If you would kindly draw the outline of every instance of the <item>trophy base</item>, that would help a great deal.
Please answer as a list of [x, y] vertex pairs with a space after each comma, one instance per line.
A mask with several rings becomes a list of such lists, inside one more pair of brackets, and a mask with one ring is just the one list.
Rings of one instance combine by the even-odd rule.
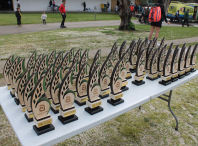
[[190, 72], [186, 72], [185, 75], [186, 76], [190, 75], [191, 72], [189, 71]]
[[33, 127], [34, 130], [38, 136], [53, 130], [55, 130], [55, 127], [51, 124], [44, 126], [40, 128], [37, 128], [35, 124]]
[[14, 99], [15, 102], [18, 106], [20, 103], [19, 99], [15, 98]]
[[109, 97], [110, 90], [109, 87], [108, 88], [100, 91], [100, 93], [99, 97], [102, 99], [107, 98], [105, 97]]
[[109, 97], [109, 94], [107, 94], [103, 96], [101, 95], [98, 96], [102, 99]]
[[86, 102], [81, 103], [76, 100], [75, 99], [75, 103], [80, 106], [86, 105]]
[[66, 117], [65, 118], [60, 115], [59, 117], [58, 115], [58, 118], [61, 122], [63, 125], [70, 123], [79, 119], [78, 118], [76, 115], [73, 115]]
[[115, 100], [111, 99], [107, 100], [108, 103], [114, 106], [116, 106], [124, 102], [124, 100], [120, 98], [120, 99]]
[[143, 81], [139, 81], [135, 80], [136, 81], [132, 81], [132, 83], [138, 86], [145, 84], [145, 81], [141, 80]]
[[28, 122], [32, 122], [33, 120], [33, 118], [27, 118], [29, 117], [25, 114], [24, 114], [26, 119], [27, 119]]
[[103, 111], [103, 108], [99, 106], [95, 108], [93, 108], [93, 109], [89, 107], [85, 108], [85, 111], [92, 115], [93, 115], [102, 111]]
[[171, 81], [174, 82], [178, 80], [178, 73], [176, 72], [177, 73], [172, 73], [171, 76]]
[[194, 68], [189, 71], [191, 72], [196, 72], [196, 68], [195, 70]]
[[157, 78], [158, 80], [158, 76], [154, 78], [149, 77], [147, 76], [146, 78], [152, 81], [156, 80]]
[[181, 79], [185, 77], [185, 74], [181, 75], [178, 75], [178, 78]]
[[171, 81], [174, 82], [178, 80], [177, 76], [176, 78], [171, 78]]
[[129, 90], [130, 89], [126, 86], [122, 86], [124, 87], [121, 87], [122, 92]]
[[130, 70], [129, 73], [128, 71], [125, 79], [131, 79], [132, 78], [131, 74]]
[[136, 71], [136, 69], [130, 69], [128, 70], [132, 73], [135, 73]]
[[82, 106], [86, 104], [86, 102], [88, 99], [87, 95], [81, 97], [77, 96], [76, 95], [75, 103], [80, 106]]
[[56, 110], [51, 107], [52, 112], [55, 114], [59, 113], [59, 110]]
[[59, 112], [60, 104], [58, 103], [59, 104], [54, 104], [52, 101], [51, 105], [51, 109], [54, 114], [60, 113]]
[[15, 96], [16, 95], [11, 92], [13, 91], [10, 91], [10, 94], [13, 99]]
[[7, 90], [11, 90], [11, 84], [6, 84], [7, 88]]
[[171, 80], [166, 81], [162, 80], [163, 81], [159, 81], [159, 84], [161, 84], [165, 86], [166, 86], [172, 83]]
[[131, 79], [133, 77], [131, 76], [127, 77], [124, 79]]

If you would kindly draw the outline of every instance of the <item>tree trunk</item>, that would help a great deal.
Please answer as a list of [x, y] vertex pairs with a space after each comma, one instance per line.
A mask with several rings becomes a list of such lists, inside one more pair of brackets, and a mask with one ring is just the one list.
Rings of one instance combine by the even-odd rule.
[[129, 6], [130, 5], [129, 0], [120, 0], [120, 6], [119, 4], [120, 11], [119, 16], [121, 19], [121, 24], [120, 22], [119, 30], [126, 30], [128, 29], [128, 25], [131, 20], [132, 14], [130, 11]]

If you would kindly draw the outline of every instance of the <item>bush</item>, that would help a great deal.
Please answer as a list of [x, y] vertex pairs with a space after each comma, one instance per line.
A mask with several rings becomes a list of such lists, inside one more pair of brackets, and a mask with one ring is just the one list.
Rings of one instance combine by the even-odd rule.
[[134, 23], [130, 21], [128, 24], [127, 30], [135, 30], [135, 24]]

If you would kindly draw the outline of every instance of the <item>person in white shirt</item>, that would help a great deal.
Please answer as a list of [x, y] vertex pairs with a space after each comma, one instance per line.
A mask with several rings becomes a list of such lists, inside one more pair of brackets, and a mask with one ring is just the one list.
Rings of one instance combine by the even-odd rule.
[[43, 19], [43, 24], [47, 25], [46, 24], [46, 20], [47, 16], [44, 11], [41, 17], [42, 21]]

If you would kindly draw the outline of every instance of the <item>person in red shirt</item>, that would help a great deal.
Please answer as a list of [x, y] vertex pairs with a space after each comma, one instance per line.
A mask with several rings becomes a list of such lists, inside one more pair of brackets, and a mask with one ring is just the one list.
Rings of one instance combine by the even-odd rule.
[[64, 26], [64, 24], [66, 17], [66, 11], [65, 6], [66, 0], [62, 0], [62, 4], [60, 6], [59, 10], [61, 14], [62, 18], [62, 21], [60, 27], [62, 28], [66, 28], [66, 26]]

